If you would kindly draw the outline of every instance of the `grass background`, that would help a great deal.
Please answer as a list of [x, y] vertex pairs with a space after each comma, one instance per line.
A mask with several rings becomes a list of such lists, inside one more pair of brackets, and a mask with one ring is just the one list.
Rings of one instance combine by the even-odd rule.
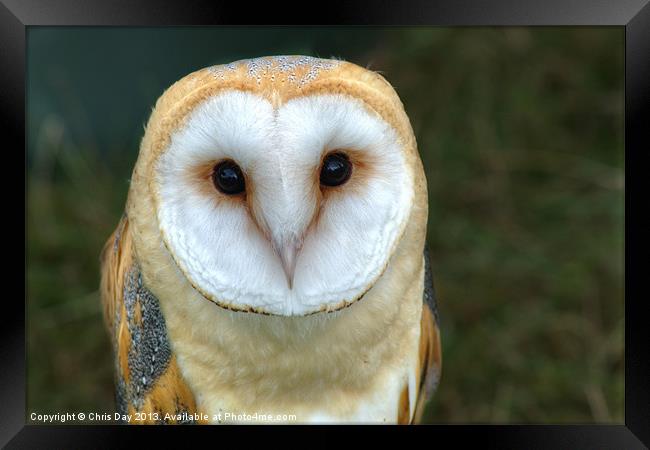
[[32, 27], [28, 32], [27, 271], [28, 412], [110, 412], [114, 409], [111, 348], [102, 321], [98, 293], [100, 249], [121, 216], [144, 125], [157, 96], [178, 78], [201, 67], [267, 54], [302, 54], [340, 57], [381, 72], [395, 87], [412, 122], [428, 177], [430, 208], [428, 234], [442, 324], [444, 370], [437, 396], [426, 416], [429, 422], [530, 423], [623, 422], [624, 374], [624, 272], [623, 28], [184, 28], [173, 29]]

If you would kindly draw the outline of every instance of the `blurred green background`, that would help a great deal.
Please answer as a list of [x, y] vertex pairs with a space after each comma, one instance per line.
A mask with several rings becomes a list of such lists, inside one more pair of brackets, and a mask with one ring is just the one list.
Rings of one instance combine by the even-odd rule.
[[623, 97], [624, 28], [364, 28], [28, 28], [27, 279], [28, 413], [113, 411], [112, 354], [100, 311], [98, 254], [121, 216], [144, 125], [157, 97], [174, 81], [198, 68], [244, 58], [275, 54], [301, 54], [342, 58], [381, 72], [395, 87], [412, 122], [428, 177], [430, 210], [428, 234], [442, 323], [443, 375], [437, 395], [426, 415], [429, 422], [528, 423], [624, 422], [624, 293], [623, 289], [624, 199]]

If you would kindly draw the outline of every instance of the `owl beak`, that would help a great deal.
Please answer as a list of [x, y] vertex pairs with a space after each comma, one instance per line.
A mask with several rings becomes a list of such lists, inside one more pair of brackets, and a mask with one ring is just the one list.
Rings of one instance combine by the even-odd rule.
[[287, 281], [289, 288], [292, 289], [297, 257], [297, 255], [302, 245], [302, 240], [295, 238], [291, 238], [278, 242], [274, 242], [274, 248], [280, 259]]

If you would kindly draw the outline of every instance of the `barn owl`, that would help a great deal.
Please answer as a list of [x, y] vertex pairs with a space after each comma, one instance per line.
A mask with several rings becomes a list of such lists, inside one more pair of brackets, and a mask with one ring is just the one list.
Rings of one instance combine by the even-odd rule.
[[158, 100], [148, 122], [132, 176], [124, 215], [102, 251], [102, 302], [115, 353], [117, 416], [130, 423], [412, 423], [420, 421], [424, 407], [438, 385], [441, 367], [440, 337], [425, 240], [428, 206], [426, 182], [413, 131], [400, 99], [389, 83], [379, 74], [348, 62], [300, 56], [277, 56], [245, 60], [198, 70], [173, 84]]

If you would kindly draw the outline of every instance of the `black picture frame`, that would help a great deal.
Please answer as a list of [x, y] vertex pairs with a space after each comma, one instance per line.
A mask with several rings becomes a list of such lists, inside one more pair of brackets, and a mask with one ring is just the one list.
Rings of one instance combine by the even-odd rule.
[[[625, 164], [626, 174], [625, 203], [626, 224], [625, 267], [625, 290], [629, 295], [625, 305], [625, 425], [522, 425], [482, 426], [472, 425], [396, 428], [374, 427], [371, 432], [380, 436], [389, 433], [418, 433], [421, 440], [435, 435], [435, 442], [450, 441], [455, 445], [474, 444], [489, 448], [625, 448], [646, 448], [650, 443], [650, 362], [648, 355], [650, 313], [645, 309], [643, 266], [648, 244], [648, 221], [644, 218], [646, 181], [644, 158], [650, 149], [650, 87], [650, 7], [647, 0], [501, 0], [497, 1], [465, 0], [392, 2], [384, 1], [329, 2], [326, 7], [314, 10], [305, 3], [295, 6], [308, 13], [301, 18], [289, 18], [284, 7], [272, 4], [255, 6], [234, 2], [186, 1], [121, 1], [103, 2], [99, 0], [2, 0], [0, 8], [0, 108], [5, 142], [14, 142], [6, 151], [19, 158], [17, 148], [25, 148], [25, 86], [27, 28], [39, 26], [155, 26], [236, 24], [249, 25], [273, 22], [280, 24], [367, 25], [491, 26], [496, 25], [539, 26], [555, 25], [578, 26], [616, 26], [625, 28]], [[0, 444], [13, 448], [104, 448], [120, 447], [131, 441], [125, 433], [152, 436], [153, 428], [135, 431], [133, 427], [107, 426], [54, 426], [26, 425], [25, 304], [5, 298], [3, 307], [4, 325], [0, 332]], [[246, 440], [250, 427], [227, 427]], [[282, 428], [266, 427], [262, 430], [256, 427], [255, 432], [275, 433]], [[15, 190], [15, 184], [6, 186], [4, 192]], [[328, 436], [334, 431], [327, 427]]]

